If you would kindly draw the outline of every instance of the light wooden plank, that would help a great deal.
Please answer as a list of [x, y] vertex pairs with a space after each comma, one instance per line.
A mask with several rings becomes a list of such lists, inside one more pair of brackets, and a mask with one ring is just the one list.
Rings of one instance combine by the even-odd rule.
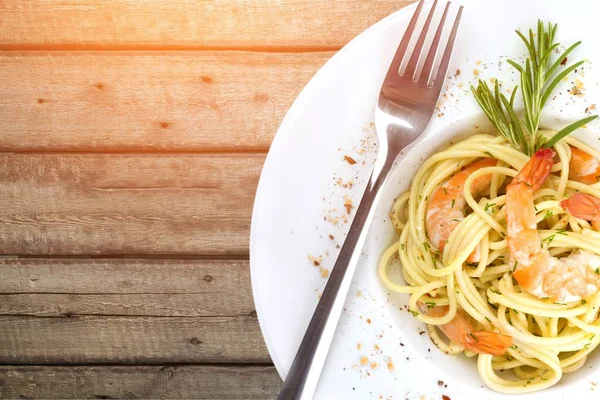
[[255, 316], [250, 282], [248, 261], [176, 260], [112, 260], [0, 259], [0, 315], [59, 316], [95, 315], [131, 316]]
[[189, 399], [266, 399], [275, 398], [281, 386], [281, 382], [274, 368], [270, 366], [148, 366], [105, 367], [101, 366], [75, 367], [3, 366], [0, 370], [0, 397], [28, 399], [40, 398], [51, 399], [138, 399], [156, 398]]
[[148, 364], [163, 363], [266, 363], [270, 361], [256, 318], [251, 317], [140, 317], [76, 316], [69, 318], [24, 317], [2, 316], [0, 320], [0, 363], [17, 364], [114, 363]]
[[185, 47], [290, 47], [294, 48], [327, 47], [340, 47], [360, 32], [378, 20], [410, 3], [406, 0], [381, 0], [375, 1], [353, 0], [206, 0], [202, 1], [126, 0], [103, 1], [99, 0], [72, 0], [57, 2], [42, 0], [4, 0], [0, 9], [0, 42], [4, 48], [35, 46], [62, 46], [84, 45], [90, 47], [123, 46], [138, 47], [158, 46]]
[[[332, 53], [269, 53], [196, 51], [185, 52], [0, 52], [0, 151], [91, 151], [112, 152], [135, 151], [266, 151], [285, 113], [302, 88]], [[0, 11], [0, 21], [6, 22]]]
[[248, 251], [248, 237], [252, 203], [259, 175], [264, 159], [264, 155], [133, 155], [23, 154], [0, 154], [0, 251], [4, 254], [207, 254], [246, 255]]

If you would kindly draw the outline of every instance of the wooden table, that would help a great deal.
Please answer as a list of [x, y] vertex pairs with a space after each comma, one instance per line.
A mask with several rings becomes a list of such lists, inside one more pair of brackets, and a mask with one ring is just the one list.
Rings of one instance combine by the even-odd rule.
[[411, 2], [406, 0], [109, 0], [0, 0], [0, 362], [0, 398], [274, 398], [281, 384], [262, 340], [251, 295], [248, 259], [249, 229], [254, 193], [266, 152], [282, 117], [306, 82], [342, 45], [374, 22]]

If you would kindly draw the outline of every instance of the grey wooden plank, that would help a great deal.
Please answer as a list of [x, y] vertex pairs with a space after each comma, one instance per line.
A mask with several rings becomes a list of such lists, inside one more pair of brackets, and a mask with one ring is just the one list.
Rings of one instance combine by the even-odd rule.
[[139, 363], [180, 362], [270, 362], [256, 318], [251, 293], [248, 261], [203, 260], [77, 259], [0, 259], [0, 363]]
[[200, 294], [204, 293], [243, 294], [246, 300], [250, 294], [249, 264], [247, 260], [203, 260], [139, 259], [101, 258], [97, 259], [47, 258], [0, 258], [0, 294], [24, 293], [120, 294]]
[[255, 315], [252, 297], [243, 292], [250, 292], [249, 288], [242, 288], [238, 293], [158, 294], [36, 294], [22, 294], [0, 295], [0, 315], [62, 317], [101, 315], [120, 316], [145, 316], [200, 317], [223, 316], [251, 316]]
[[106, 363], [150, 364], [158, 363], [266, 363], [270, 362], [256, 318], [251, 317], [134, 317], [88, 316], [74, 316], [61, 318], [43, 317], [1, 316], [0, 321], [0, 363], [25, 364]]
[[58, 366], [0, 366], [0, 398], [29, 399], [144, 399], [153, 398], [186, 399], [264, 399], [275, 398], [282, 383], [273, 366], [213, 366], [76, 366], [70, 367]]

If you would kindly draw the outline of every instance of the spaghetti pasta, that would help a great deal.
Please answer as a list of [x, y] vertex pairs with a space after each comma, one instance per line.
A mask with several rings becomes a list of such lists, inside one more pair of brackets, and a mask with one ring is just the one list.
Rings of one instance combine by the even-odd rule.
[[[449, 354], [477, 355], [477, 368], [483, 382], [492, 389], [504, 393], [523, 393], [536, 391], [555, 385], [565, 373], [573, 372], [584, 365], [587, 355], [600, 344], [600, 323], [597, 319], [600, 305], [600, 291], [580, 300], [563, 303], [536, 297], [522, 290], [514, 278], [507, 240], [506, 184], [512, 180], [528, 161], [529, 157], [513, 148], [504, 137], [487, 134], [477, 134], [427, 158], [415, 175], [409, 191], [400, 195], [392, 206], [392, 221], [400, 236], [383, 254], [379, 262], [378, 275], [383, 285], [390, 291], [410, 295], [409, 306], [416, 318], [427, 325], [429, 335], [438, 348]], [[600, 233], [594, 231], [588, 222], [575, 218], [561, 207], [560, 202], [578, 191], [600, 198], [600, 184], [585, 184], [568, 179], [571, 145], [600, 160], [600, 154], [576, 139], [567, 137], [554, 145], [558, 160], [552, 167], [551, 174], [542, 187], [533, 194], [539, 238], [552, 257], [563, 257], [582, 249], [600, 256]], [[428, 235], [426, 227], [429, 201], [434, 192], [464, 167], [481, 158], [497, 159], [496, 165], [481, 168], [471, 173], [464, 182], [464, 196], [468, 211], [452, 231], [441, 252]], [[447, 340], [438, 328], [454, 319], [460, 310], [464, 310], [483, 330], [496, 332], [512, 337], [513, 343], [503, 356], [473, 353], [460, 344]], [[388, 263], [397, 256], [401, 259], [403, 282], [395, 282], [388, 274]], [[490, 175], [488, 187], [474, 198], [470, 187], [477, 178]], [[424, 303], [429, 307], [447, 306], [447, 313], [438, 317], [422, 312]], [[476, 262], [469, 262], [469, 257], [477, 248], [480, 255]], [[551, 136], [551, 132], [539, 131], [540, 135]]]

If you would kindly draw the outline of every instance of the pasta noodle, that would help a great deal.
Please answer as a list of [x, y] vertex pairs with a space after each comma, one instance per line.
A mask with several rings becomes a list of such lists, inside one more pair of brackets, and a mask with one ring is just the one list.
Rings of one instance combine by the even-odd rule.
[[[424, 162], [414, 177], [409, 191], [399, 196], [392, 206], [392, 222], [399, 232], [399, 238], [382, 254], [377, 273], [383, 285], [390, 291], [410, 295], [409, 306], [416, 318], [427, 325], [429, 335], [438, 348], [449, 354], [464, 354], [477, 357], [477, 368], [483, 382], [492, 389], [504, 393], [527, 393], [550, 387], [558, 383], [563, 374], [575, 371], [583, 366], [587, 356], [600, 344], [600, 323], [597, 319], [600, 296], [599, 291], [584, 300], [562, 304], [535, 297], [521, 290], [512, 276], [507, 244], [506, 199], [504, 187], [528, 161], [529, 157], [516, 150], [501, 136], [477, 134], [434, 154]], [[559, 204], [576, 191], [600, 197], [600, 183], [589, 185], [569, 180], [570, 146], [577, 147], [600, 159], [600, 154], [574, 138], [568, 137], [553, 146], [559, 159], [542, 188], [533, 193], [540, 238], [552, 256], [564, 257], [579, 248], [600, 255], [600, 233], [592, 230], [588, 222], [570, 216]], [[488, 157], [498, 160], [498, 164], [477, 170], [466, 178], [464, 192], [468, 207], [466, 216], [451, 233], [442, 253], [438, 252], [427, 236], [426, 221], [428, 200], [435, 190], [463, 167], [478, 159]], [[436, 326], [450, 322], [461, 308], [485, 330], [496, 331], [513, 338], [513, 344], [503, 356], [471, 353], [457, 343], [449, 342]], [[449, 306], [446, 315], [436, 317], [420, 312], [417, 301]], [[473, 198], [470, 188], [476, 178], [485, 175], [492, 175], [490, 186], [479, 196]], [[403, 282], [395, 282], [387, 273], [389, 262], [397, 256], [401, 259]], [[478, 245], [482, 254], [478, 263], [467, 263], [469, 256]]]

